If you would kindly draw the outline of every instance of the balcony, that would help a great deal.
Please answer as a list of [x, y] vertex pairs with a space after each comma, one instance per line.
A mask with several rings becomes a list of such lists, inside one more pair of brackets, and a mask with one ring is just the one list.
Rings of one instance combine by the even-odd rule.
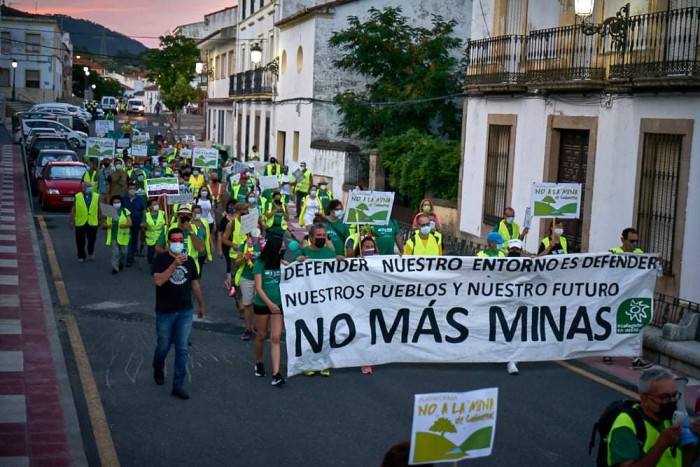
[[260, 68], [235, 74], [229, 77], [229, 97], [235, 97], [253, 95], [267, 95], [271, 96], [273, 92], [274, 76], [271, 71]]
[[537, 88], [558, 91], [572, 91], [599, 90], [612, 87], [661, 88], [673, 86], [700, 87], [700, 8], [694, 7], [630, 17], [630, 24], [626, 43], [622, 48], [607, 36], [586, 35], [575, 25], [532, 31], [526, 36], [504, 36], [468, 42], [467, 90], [483, 92], [510, 92], [519, 89]]

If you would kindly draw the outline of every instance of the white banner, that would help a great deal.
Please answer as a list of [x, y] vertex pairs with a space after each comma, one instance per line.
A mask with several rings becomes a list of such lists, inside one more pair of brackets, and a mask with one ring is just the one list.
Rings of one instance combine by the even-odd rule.
[[581, 202], [583, 196], [581, 184], [571, 183], [533, 183], [531, 189], [531, 213], [533, 217], [579, 218]]
[[377, 256], [349, 259], [338, 262], [332, 260], [295, 262], [282, 268], [281, 291], [287, 337], [288, 371], [289, 376], [308, 370], [373, 365], [394, 362], [491, 362], [560, 360], [594, 356], [639, 356], [641, 341], [640, 331], [652, 318], [656, 258], [651, 255], [614, 255], [607, 252], [526, 258]]
[[182, 148], [181, 150], [180, 148], [179, 155], [181, 156], [183, 160], [191, 160], [192, 156], [192, 149], [186, 148]]
[[163, 177], [159, 178], [151, 178], [146, 181], [147, 197], [156, 197], [164, 195], [168, 195], [169, 198], [172, 195], [177, 196], [179, 193], [178, 177]]
[[489, 456], [492, 451], [496, 427], [498, 399], [498, 388], [487, 388], [468, 392], [420, 394], [415, 395], [411, 441], [410, 446], [409, 465], [442, 462], [455, 462], [462, 459]]
[[394, 199], [394, 192], [367, 191], [353, 190], [349, 192], [343, 222], [347, 224], [360, 224], [385, 225], [389, 222]]

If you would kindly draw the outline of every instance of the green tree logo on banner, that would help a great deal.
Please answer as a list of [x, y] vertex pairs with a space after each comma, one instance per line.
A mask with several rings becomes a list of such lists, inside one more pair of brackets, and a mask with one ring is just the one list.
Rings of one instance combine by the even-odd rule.
[[617, 334], [635, 334], [640, 332], [642, 328], [650, 322], [652, 317], [653, 311], [652, 302], [651, 298], [633, 298], [625, 300], [619, 307], [617, 314]]

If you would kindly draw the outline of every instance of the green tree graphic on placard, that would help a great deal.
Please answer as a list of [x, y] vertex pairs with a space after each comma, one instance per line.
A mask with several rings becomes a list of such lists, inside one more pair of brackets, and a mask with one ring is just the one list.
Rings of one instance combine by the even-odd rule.
[[428, 430], [439, 433], [444, 437], [447, 432], [456, 434], [457, 430], [453, 423], [448, 419], [443, 417], [439, 417]]

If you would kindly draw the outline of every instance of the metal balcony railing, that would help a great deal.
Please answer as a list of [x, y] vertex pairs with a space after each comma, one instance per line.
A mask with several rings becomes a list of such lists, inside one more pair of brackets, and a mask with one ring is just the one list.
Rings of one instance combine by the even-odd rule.
[[274, 82], [274, 75], [270, 70], [254, 69], [232, 75], [229, 78], [229, 96], [257, 94], [272, 94]]
[[577, 25], [532, 31], [526, 36], [516, 36], [512, 35], [469, 41], [467, 47], [468, 55], [467, 84], [471, 86], [520, 84], [525, 85], [538, 85], [544, 83], [561, 83], [576, 84], [613, 82], [621, 80], [630, 81], [634, 84], [643, 78], [656, 79], [680, 77], [700, 79], [700, 7], [692, 7], [630, 17], [627, 39], [622, 48], [608, 36], [585, 35]]

